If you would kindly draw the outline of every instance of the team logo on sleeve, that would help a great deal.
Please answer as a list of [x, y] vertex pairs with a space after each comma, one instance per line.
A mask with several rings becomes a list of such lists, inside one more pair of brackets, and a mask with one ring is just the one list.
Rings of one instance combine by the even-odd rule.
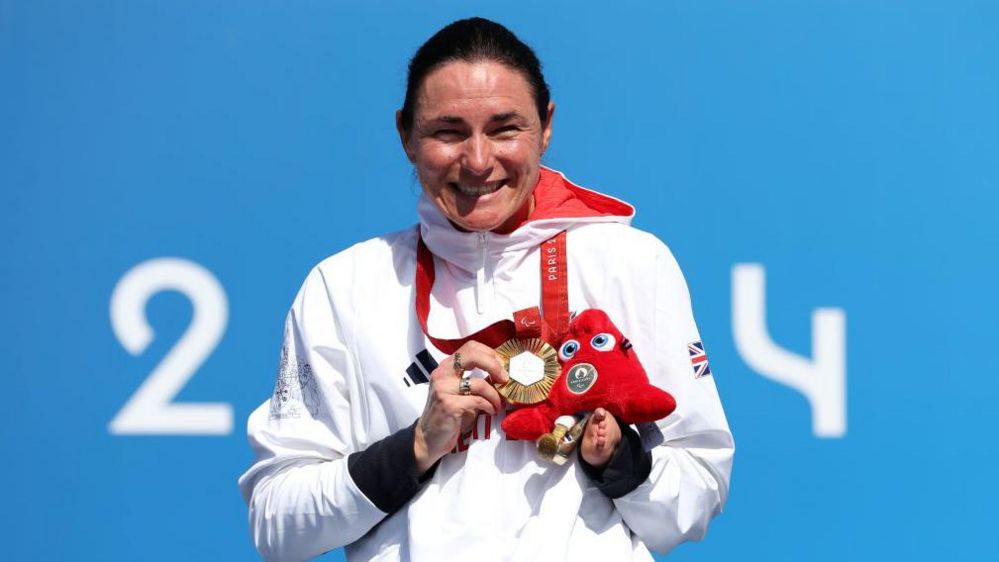
[[701, 341], [697, 341], [688, 344], [688, 349], [695, 378], [699, 378], [711, 375], [707, 356]]
[[319, 409], [319, 399], [316, 379], [309, 364], [296, 357], [290, 358], [287, 346], [282, 351], [274, 393], [270, 401], [270, 419], [297, 419], [303, 417], [310, 417], [315, 418]]

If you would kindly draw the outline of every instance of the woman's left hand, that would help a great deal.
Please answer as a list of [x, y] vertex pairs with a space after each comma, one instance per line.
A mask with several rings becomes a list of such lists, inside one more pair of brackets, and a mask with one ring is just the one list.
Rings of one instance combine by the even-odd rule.
[[588, 422], [581, 445], [580, 453], [585, 461], [596, 468], [603, 468], [609, 461], [613, 455], [622, 437], [620, 426], [612, 414], [602, 408], [597, 408], [593, 413]]

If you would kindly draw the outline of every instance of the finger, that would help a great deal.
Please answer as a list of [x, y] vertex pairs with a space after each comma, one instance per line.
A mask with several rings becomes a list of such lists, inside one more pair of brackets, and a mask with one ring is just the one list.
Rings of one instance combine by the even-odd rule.
[[608, 423], [607, 436], [609, 446], [616, 448], [620, 442], [622, 437], [620, 427], [615, 423], [612, 425]]
[[432, 390], [445, 389], [453, 386], [456, 377], [449, 357], [439, 365], [430, 375], [430, 385]]
[[498, 410], [491, 402], [480, 396], [473, 395], [463, 396], [459, 395], [454, 399], [457, 406], [461, 409], [463, 414], [475, 414], [481, 411], [491, 415], [496, 415]]
[[461, 363], [465, 370], [476, 368], [480, 369], [488, 373], [490, 382], [497, 384], [501, 384], [506, 382], [510, 379], [504, 368], [502, 359], [495, 350], [477, 341], [469, 341], [462, 345], [458, 352], [461, 353]]
[[[474, 413], [480, 411], [491, 414], [495, 414], [499, 411], [494, 404], [487, 399], [474, 393], [467, 394], [469, 395], [455, 394], [451, 394], [447, 396], [445, 400], [447, 404], [446, 411], [452, 415], [459, 415], [463, 413], [470, 412]], [[484, 385], [489, 385], [480, 379], [479, 382]]]
[[611, 437], [615, 435], [620, 433], [620, 425], [614, 415], [609, 412], [605, 410], [605, 414], [603, 426]]
[[[502, 397], [492, 385], [483, 379], [475, 377], [469, 378], [469, 391], [468, 396], [475, 395], [479, 396], [490, 402], [493, 407], [493, 413], [500, 411], [502, 408]], [[435, 391], [439, 394], [445, 394], [457, 396], [467, 396], [461, 393], [461, 383], [463, 379], [459, 378], [451, 378], [444, 375], [439, 375]]]
[[458, 394], [459, 390], [458, 385], [460, 380], [449, 374], [445, 370], [435, 371], [430, 378], [430, 387], [427, 398], [428, 398], [425, 409], [433, 408], [436, 405], [441, 403]]
[[[448, 356], [431, 372], [429, 380], [432, 393], [439, 396], [459, 393], [458, 382], [462, 374], [454, 369], [454, 356]], [[464, 368], [465, 357], [462, 355], [461, 362]]]
[[502, 409], [502, 397], [495, 388], [488, 382], [482, 379], [474, 378], [471, 381], [471, 395], [476, 395], [482, 397], [492, 405], [494, 414]]
[[461, 392], [461, 386], [463, 379], [457, 379], [452, 382], [453, 388], [448, 393], [461, 397], [468, 396], [479, 396], [490, 402], [493, 407], [494, 411], [499, 411], [502, 407], [502, 398], [494, 387], [484, 379], [472, 377], [468, 379], [469, 387], [468, 395]]
[[[459, 350], [456, 354], [448, 356], [442, 361], [438, 367], [438, 369], [453, 377], [460, 377], [463, 371], [469, 370], [467, 354], [462, 352]], [[460, 355], [461, 371], [458, 370], [455, 359], [455, 355]]]
[[[476, 367], [470, 365], [468, 353], [462, 347], [454, 354], [448, 356], [440, 362], [431, 374], [431, 382], [438, 378], [438, 384], [441, 379], [452, 379], [461, 377], [463, 372], [470, 370]], [[460, 364], [461, 370], [459, 370], [457, 365], [456, 356], [460, 356]]]

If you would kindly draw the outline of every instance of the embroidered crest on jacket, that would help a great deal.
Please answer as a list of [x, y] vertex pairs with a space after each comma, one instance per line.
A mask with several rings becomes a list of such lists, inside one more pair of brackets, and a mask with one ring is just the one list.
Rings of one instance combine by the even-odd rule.
[[289, 357], [289, 349], [285, 346], [282, 350], [274, 393], [270, 401], [270, 419], [297, 419], [305, 415], [315, 418], [318, 412], [319, 406], [319, 398], [316, 380], [310, 365], [297, 357]]

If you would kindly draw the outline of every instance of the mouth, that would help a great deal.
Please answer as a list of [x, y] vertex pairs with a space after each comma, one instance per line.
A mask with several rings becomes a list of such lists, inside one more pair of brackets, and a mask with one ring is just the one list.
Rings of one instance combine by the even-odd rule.
[[486, 183], [472, 184], [456, 182], [452, 182], [448, 184], [451, 188], [459, 194], [464, 196], [475, 197], [487, 195], [497, 191], [507, 184], [505, 179]]

